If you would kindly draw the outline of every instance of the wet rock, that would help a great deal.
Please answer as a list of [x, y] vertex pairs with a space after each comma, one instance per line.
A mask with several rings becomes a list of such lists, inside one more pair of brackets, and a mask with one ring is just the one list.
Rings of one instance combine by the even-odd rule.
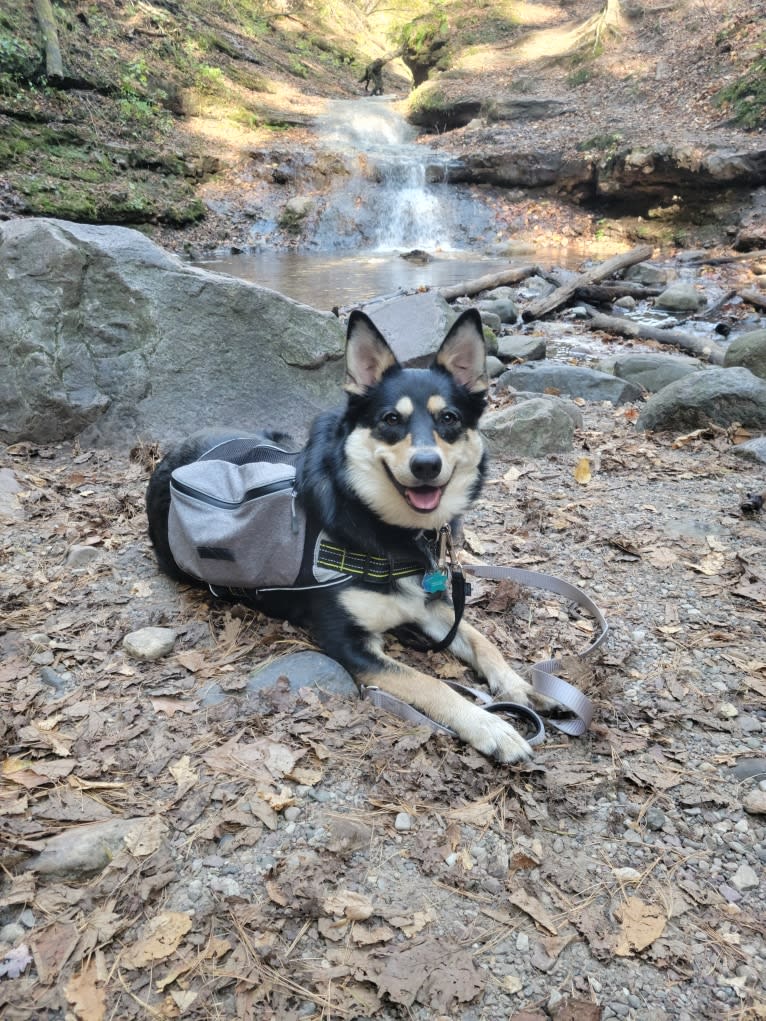
[[494, 313], [494, 312], [479, 308], [481, 319], [483, 324], [488, 327], [496, 333], [500, 328], [502, 324], [501, 317]]
[[673, 282], [655, 300], [655, 307], [673, 312], [694, 312], [705, 306], [706, 300], [704, 293], [698, 290], [694, 285], [682, 282]]
[[155, 661], [170, 653], [174, 646], [178, 634], [173, 629], [161, 627], [147, 627], [127, 634], [123, 640], [123, 646], [127, 653], [134, 658], [144, 661]]
[[592, 401], [608, 401], [616, 405], [641, 400], [642, 390], [633, 383], [603, 372], [585, 367], [546, 361], [526, 364], [511, 368], [498, 379], [498, 387], [511, 386], [518, 389], [541, 393], [553, 390], [563, 394]]
[[613, 363], [614, 376], [628, 380], [650, 393], [658, 392], [671, 383], [692, 373], [704, 369], [703, 364], [696, 359], [668, 354], [632, 354], [616, 357]]
[[499, 338], [498, 345], [498, 356], [507, 361], [537, 361], [546, 358], [546, 342], [544, 338], [532, 336], [514, 335]]
[[766, 383], [745, 368], [725, 368], [711, 367], [702, 372], [691, 374], [669, 385], [649, 399], [641, 411], [637, 424], [638, 428], [649, 431], [676, 430], [691, 430], [714, 424], [728, 426], [736, 422], [747, 428], [766, 429]]
[[747, 368], [755, 375], [766, 379], [766, 329], [761, 329], [743, 334], [732, 341], [725, 353], [724, 362], [725, 367], [739, 366]]
[[547, 397], [531, 399], [486, 415], [482, 421], [482, 432], [490, 452], [500, 455], [521, 458], [534, 458], [567, 451], [573, 447], [574, 425], [570, 416], [563, 406], [564, 402]]

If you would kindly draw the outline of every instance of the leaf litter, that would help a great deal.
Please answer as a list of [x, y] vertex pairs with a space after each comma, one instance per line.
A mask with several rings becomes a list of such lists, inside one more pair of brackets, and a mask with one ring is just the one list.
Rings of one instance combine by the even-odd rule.
[[[306, 634], [242, 608], [222, 606], [159, 576], [147, 543], [142, 505], [147, 468], [115, 452], [20, 448], [0, 453], [0, 469], [13, 475], [19, 507], [2, 531], [0, 782], [0, 1014], [9, 1021], [65, 1015], [81, 1021], [105, 1018], [545, 1018], [591, 1021], [616, 1004], [628, 1018], [766, 1017], [760, 977], [766, 964], [760, 909], [762, 886], [749, 886], [747, 863], [762, 885], [763, 819], [742, 809], [747, 787], [732, 768], [763, 756], [766, 606], [763, 520], [739, 513], [740, 494], [764, 488], [758, 471], [730, 454], [727, 437], [708, 432], [677, 438], [640, 436], [623, 410], [590, 406], [580, 449], [542, 462], [499, 463], [466, 526], [470, 557], [547, 571], [581, 583], [607, 614], [613, 633], [598, 665], [577, 675], [575, 654], [588, 640], [591, 622], [563, 603], [515, 585], [482, 583], [467, 612], [518, 668], [540, 657], [569, 656], [572, 680], [586, 688], [598, 707], [594, 727], [585, 739], [571, 740], [552, 730], [531, 764], [510, 770], [447, 738], [432, 736], [361, 702], [314, 688], [293, 692], [284, 682], [259, 695], [247, 694], [247, 677], [263, 661], [311, 646]], [[130, 659], [121, 645], [125, 634], [146, 626], [172, 627], [178, 635], [173, 653], [153, 663]], [[477, 682], [448, 655], [396, 650], [438, 676]], [[72, 547], [90, 545], [95, 552], [81, 567], [67, 562]], [[211, 681], [220, 686], [220, 700], [206, 697]]]

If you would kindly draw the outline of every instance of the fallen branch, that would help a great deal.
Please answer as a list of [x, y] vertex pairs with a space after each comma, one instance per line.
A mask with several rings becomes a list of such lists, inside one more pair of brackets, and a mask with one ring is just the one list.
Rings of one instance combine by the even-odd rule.
[[490, 274], [471, 280], [452, 285], [432, 288], [431, 289], [447, 300], [451, 301], [464, 296], [470, 297], [484, 290], [491, 290], [500, 286], [517, 283], [533, 275], [543, 275], [543, 270], [537, 265], [529, 264], [507, 269], [494, 274]]
[[590, 315], [590, 324], [593, 329], [634, 339], [650, 340], [663, 344], [676, 346], [704, 358], [716, 365], [723, 365], [724, 351], [718, 344], [706, 337], [699, 337], [677, 330], [663, 330], [620, 317], [595, 313]]
[[49, 82], [59, 82], [64, 80], [63, 64], [54, 13], [51, 5], [50, 0], [33, 0], [35, 13], [42, 35], [45, 48], [46, 76]]
[[614, 256], [583, 273], [558, 288], [549, 295], [535, 300], [522, 313], [523, 322], [528, 322], [543, 318], [569, 302], [578, 289], [597, 283], [628, 267], [651, 258], [652, 246], [644, 245], [625, 253]]
[[618, 282], [579, 287], [575, 290], [574, 299], [593, 304], [601, 304], [610, 303], [621, 297], [629, 296], [637, 300], [642, 300], [658, 296], [663, 291], [664, 287], [649, 286], [629, 281]]
[[762, 309], [766, 309], [766, 295], [759, 292], [746, 289], [742, 289], [737, 292], [740, 298], [745, 302], [756, 308]]

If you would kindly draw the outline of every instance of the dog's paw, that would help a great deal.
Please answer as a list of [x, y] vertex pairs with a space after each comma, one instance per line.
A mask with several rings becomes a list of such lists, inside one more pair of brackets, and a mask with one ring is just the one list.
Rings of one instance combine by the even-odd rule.
[[503, 673], [492, 678], [488, 678], [489, 685], [493, 695], [502, 698], [503, 700], [515, 702], [524, 705], [528, 705], [530, 700], [534, 695], [532, 687], [524, 678], [508, 667]]
[[500, 762], [510, 764], [528, 760], [533, 756], [532, 748], [524, 738], [508, 723], [500, 717], [477, 708], [469, 717], [453, 727], [461, 738], [473, 747], [484, 754], [494, 758]]

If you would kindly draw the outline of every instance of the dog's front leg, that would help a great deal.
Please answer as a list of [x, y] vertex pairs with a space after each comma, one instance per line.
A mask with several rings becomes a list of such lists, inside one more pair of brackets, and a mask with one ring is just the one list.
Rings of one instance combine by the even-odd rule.
[[[531, 701], [540, 709], [549, 709], [556, 705], [552, 700], [535, 692], [530, 683], [508, 665], [499, 649], [468, 622], [461, 620], [457, 633], [449, 648], [456, 656], [485, 678], [492, 693], [525, 705]], [[445, 600], [439, 600], [428, 604], [428, 616], [419, 624], [430, 638], [439, 641], [448, 633], [454, 621], [454, 608]]]
[[488, 713], [461, 696], [442, 682], [412, 667], [397, 662], [382, 651], [382, 633], [412, 621], [422, 624], [424, 599], [422, 593], [402, 586], [395, 593], [377, 592], [350, 586], [339, 592], [336, 605], [326, 603], [318, 610], [317, 633], [326, 652], [345, 666], [359, 684], [379, 687], [419, 710], [430, 718], [451, 728], [461, 738], [476, 749], [505, 763], [511, 763], [531, 758], [532, 751], [525, 739], [508, 723], [499, 716]]

